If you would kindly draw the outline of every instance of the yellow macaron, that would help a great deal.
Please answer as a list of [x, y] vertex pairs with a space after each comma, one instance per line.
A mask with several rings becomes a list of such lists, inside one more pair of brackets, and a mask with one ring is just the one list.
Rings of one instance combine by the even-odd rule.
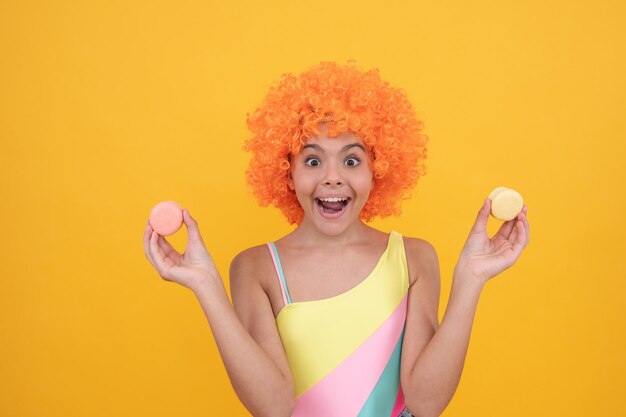
[[488, 198], [491, 200], [491, 215], [497, 219], [503, 221], [508, 221], [516, 218], [523, 208], [524, 204], [521, 194], [514, 190], [506, 187], [501, 186], [494, 189], [490, 194]]

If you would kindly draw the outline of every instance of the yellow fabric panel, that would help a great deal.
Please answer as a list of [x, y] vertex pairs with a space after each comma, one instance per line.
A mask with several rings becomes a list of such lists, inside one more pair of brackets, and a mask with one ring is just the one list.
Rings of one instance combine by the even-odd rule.
[[319, 300], [293, 303], [283, 308], [276, 318], [277, 326], [283, 343], [294, 380], [296, 397], [302, 394], [319, 381], [353, 352], [391, 315], [408, 291], [408, 272], [402, 236], [397, 232], [391, 231], [387, 247], [378, 263], [367, 278], [350, 290], [330, 298]]

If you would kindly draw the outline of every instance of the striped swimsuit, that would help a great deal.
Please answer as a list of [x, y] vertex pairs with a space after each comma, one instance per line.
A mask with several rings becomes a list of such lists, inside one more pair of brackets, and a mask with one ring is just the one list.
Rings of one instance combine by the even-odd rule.
[[279, 280], [285, 306], [276, 317], [276, 323], [285, 351], [294, 382], [296, 402], [293, 417], [383, 417], [412, 416], [406, 407], [400, 384], [400, 368], [401, 352], [407, 308], [407, 298], [409, 282], [408, 271], [402, 235], [391, 231], [386, 249], [369, 276], [353, 288], [336, 296], [319, 300], [292, 303], [276, 247], [273, 242], [268, 243]]

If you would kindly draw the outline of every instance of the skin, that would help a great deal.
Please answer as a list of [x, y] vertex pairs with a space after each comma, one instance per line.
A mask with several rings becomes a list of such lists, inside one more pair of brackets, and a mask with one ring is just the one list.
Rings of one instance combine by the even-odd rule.
[[[144, 239], [146, 256], [162, 278], [182, 285], [192, 290], [203, 308], [235, 392], [249, 411], [256, 416], [290, 416], [294, 410], [293, 382], [274, 319], [284, 306], [279, 285], [269, 252], [265, 245], [250, 248], [236, 256], [230, 267], [231, 305], [220, 277], [202, 239], [197, 223], [185, 208], [183, 215], [188, 232], [188, 243], [184, 254], [179, 253], [147, 224]], [[407, 406], [416, 417], [439, 416], [451, 400], [458, 385], [467, 351], [473, 320], [479, 297], [487, 281], [513, 265], [529, 241], [529, 229], [526, 205], [516, 219], [504, 223], [492, 238], [487, 235], [486, 227], [490, 211], [490, 201], [485, 198], [455, 266], [450, 297], [443, 319], [439, 324], [440, 275], [437, 254], [432, 245], [421, 239], [404, 237], [410, 281], [404, 342], [402, 347], [401, 382]], [[276, 242], [293, 302], [328, 298], [349, 290], [368, 276], [386, 247], [388, 235], [363, 224], [358, 215], [375, 183], [372, 177], [371, 156], [358, 138], [348, 133], [329, 140], [323, 131], [321, 136], [309, 140], [303, 151], [291, 159], [290, 184], [304, 210], [304, 221], [294, 231]], [[326, 219], [320, 214], [315, 198], [328, 195], [350, 197], [350, 202], [339, 219]]]

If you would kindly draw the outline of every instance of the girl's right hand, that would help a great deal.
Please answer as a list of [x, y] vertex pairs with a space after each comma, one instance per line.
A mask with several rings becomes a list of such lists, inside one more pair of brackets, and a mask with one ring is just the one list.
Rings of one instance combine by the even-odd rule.
[[146, 257], [162, 278], [182, 285], [190, 289], [194, 290], [210, 279], [218, 278], [218, 273], [213, 261], [205, 246], [196, 221], [190, 215], [187, 209], [183, 209], [183, 218], [188, 234], [188, 242], [183, 254], [178, 253], [165, 238], [154, 231], [148, 221], [144, 235], [144, 248]]

